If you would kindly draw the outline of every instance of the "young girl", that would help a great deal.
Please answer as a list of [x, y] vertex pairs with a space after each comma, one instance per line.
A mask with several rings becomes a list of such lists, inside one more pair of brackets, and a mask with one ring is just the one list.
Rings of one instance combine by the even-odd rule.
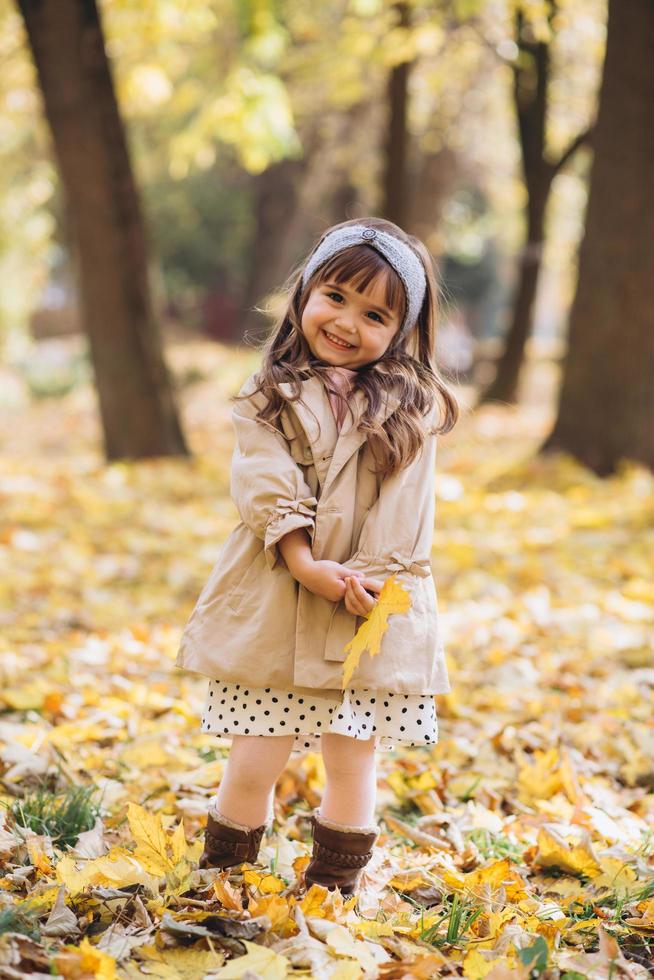
[[[436, 433], [449, 431], [457, 419], [457, 405], [436, 369], [434, 357], [437, 288], [426, 246], [386, 220], [370, 218], [347, 221], [327, 231], [292, 278], [287, 307], [266, 344], [261, 369], [242, 386], [232, 411], [236, 440], [231, 469], [231, 492], [242, 520], [226, 541], [183, 634], [177, 665], [210, 677], [201, 730], [232, 738], [230, 756], [209, 813], [201, 867], [228, 867], [256, 859], [264, 831], [271, 820], [275, 785], [291, 754], [321, 745], [327, 779], [319, 811], [312, 813], [313, 851], [305, 881], [353, 893], [380, 830], [374, 821], [376, 788], [375, 749], [432, 744], [438, 737], [433, 694], [449, 691], [430, 562], [434, 523]], [[347, 690], [342, 690], [344, 649], [374, 605], [384, 581], [393, 574], [410, 594], [409, 612], [391, 615], [377, 655], [363, 654]]]

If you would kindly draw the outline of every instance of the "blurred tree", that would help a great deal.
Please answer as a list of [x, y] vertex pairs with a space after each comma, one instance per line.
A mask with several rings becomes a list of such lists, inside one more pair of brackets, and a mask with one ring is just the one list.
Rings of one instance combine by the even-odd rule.
[[637, 460], [654, 469], [654, 250], [654, 198], [650, 189], [654, 165], [654, 126], [651, 121], [654, 98], [654, 6], [650, 0], [610, 0], [606, 57], [594, 143], [595, 155], [592, 171], [585, 234], [580, 252], [579, 282], [571, 313], [568, 354], [564, 366], [558, 418], [543, 450], [565, 449], [600, 475], [613, 472], [622, 457]]
[[139, 204], [105, 50], [102, 29], [95, 0], [16, 0], [24, 21], [67, 200], [78, 256], [85, 327], [88, 332], [98, 394], [107, 459], [187, 454], [163, 357], [161, 341], [153, 314], [147, 276], [147, 255]]
[[[406, 227], [408, 214], [407, 157], [409, 135], [407, 118], [408, 106], [408, 83], [412, 61], [405, 55], [400, 61], [392, 66], [389, 77], [387, 90], [388, 106], [388, 120], [385, 150], [385, 168], [381, 209], [382, 215], [402, 227]], [[405, 1], [394, 5], [398, 18], [398, 28], [409, 33], [411, 25], [411, 9]]]
[[249, 274], [242, 300], [243, 312], [239, 326], [238, 334], [260, 326], [261, 321], [255, 305], [274, 288], [279, 285], [280, 270], [278, 261], [281, 243], [297, 209], [297, 198], [300, 191], [301, 176], [306, 169], [308, 161], [306, 157], [301, 161], [289, 159], [272, 165], [254, 178], [254, 228], [250, 251]]
[[[447, 244], [443, 239], [442, 205], [462, 187], [478, 186], [489, 198], [488, 234], [503, 253], [516, 247], [524, 186], [515, 178], [514, 129], [505, 83], [511, 54], [506, 12], [508, 2], [407, 0], [411, 22], [407, 28], [398, 23], [398, 0], [340, 0], [310, 7], [295, 0], [208, 0], [203, 5], [164, 0], [145, 5], [133, 0], [101, 0], [103, 28], [120, 107], [163, 277], [152, 282], [165, 293], [156, 297], [185, 325], [210, 328], [214, 338], [241, 337], [243, 325], [263, 327], [263, 320], [247, 313], [283, 280], [323, 228], [343, 218], [380, 211], [385, 193], [385, 158], [389, 123], [387, 87], [394, 66], [409, 64], [406, 105], [408, 213], [404, 224], [426, 241], [435, 256], [471, 237], [465, 216], [453, 223]], [[0, 321], [8, 322], [7, 306], [19, 335], [51, 269], [59, 215], [52, 207], [58, 184], [44, 146], [44, 126], [35, 124], [31, 66], [21, 49], [22, 31], [11, 0], [0, 0], [0, 229], [10, 229], [6, 261], [0, 254], [0, 270], [21, 269], [9, 282], [39, 279], [37, 288], [0, 290]], [[598, 39], [575, 28], [567, 31], [568, 59], [553, 71], [547, 139], [552, 155], [560, 154], [572, 135], [587, 122], [603, 40], [600, 23]], [[568, 249], [557, 249], [560, 290], [571, 294], [569, 269], [578, 237], [582, 174], [570, 174], [576, 196], [565, 212], [566, 232], [574, 231]], [[271, 176], [292, 170], [293, 178], [280, 183], [279, 192], [288, 195], [271, 222]], [[586, 26], [602, 0], [562, 0]], [[556, 54], [559, 58], [567, 21], [557, 35]], [[557, 242], [562, 223], [557, 212], [553, 238]]]
[[546, 134], [548, 110], [548, 90], [551, 80], [551, 48], [554, 32], [553, 22], [558, 11], [558, 0], [545, 0], [540, 17], [533, 17], [533, 6], [522, 0], [515, 9], [515, 34], [518, 56], [512, 63], [514, 104], [517, 118], [523, 175], [527, 194], [526, 213], [526, 241], [520, 255], [517, 286], [515, 290], [511, 320], [494, 379], [481, 396], [482, 403], [493, 400], [512, 402], [516, 401], [520, 369], [523, 361], [525, 346], [532, 326], [533, 312], [543, 252], [545, 214], [553, 180], [591, 135], [591, 128], [578, 133], [559, 157], [552, 160], [546, 145]]

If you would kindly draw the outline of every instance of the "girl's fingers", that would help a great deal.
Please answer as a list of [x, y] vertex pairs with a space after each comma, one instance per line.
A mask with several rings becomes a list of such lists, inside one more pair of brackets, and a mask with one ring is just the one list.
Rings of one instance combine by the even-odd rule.
[[376, 601], [376, 597], [371, 596], [370, 591], [377, 592], [381, 590], [371, 588], [373, 584], [370, 580], [358, 580], [355, 584], [356, 591], [361, 601], [365, 604], [367, 608], [372, 608]]
[[375, 600], [364, 589], [359, 580], [355, 579], [348, 579], [347, 584], [352, 604], [359, 610], [358, 615], [365, 615], [371, 611], [375, 604]]
[[346, 607], [353, 615], [363, 616], [367, 613], [363, 608], [360, 600], [354, 589], [354, 583], [357, 581], [353, 579], [347, 579], [346, 598]]

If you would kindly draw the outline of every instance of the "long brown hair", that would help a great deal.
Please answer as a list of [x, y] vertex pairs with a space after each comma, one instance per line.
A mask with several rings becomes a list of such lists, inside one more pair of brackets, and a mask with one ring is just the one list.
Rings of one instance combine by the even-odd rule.
[[[368, 432], [368, 442], [378, 467], [377, 474], [385, 477], [397, 472], [414, 460], [421, 450], [426, 434], [445, 434], [455, 425], [459, 412], [457, 402], [440, 374], [435, 361], [435, 346], [438, 292], [430, 254], [422, 242], [385, 219], [365, 217], [339, 223], [330, 230], [358, 224], [381, 230], [398, 238], [415, 252], [423, 265], [427, 287], [416, 325], [407, 331], [397, 331], [383, 356], [358, 370], [353, 380], [353, 390], [365, 391], [366, 406], [357, 427]], [[364, 243], [340, 251], [313, 275], [303, 288], [302, 274], [307, 258], [294, 270], [286, 285], [287, 305], [262, 345], [263, 355], [262, 366], [255, 376], [258, 391], [263, 391], [269, 402], [256, 416], [280, 429], [279, 417], [286, 400], [278, 388], [279, 383], [291, 383], [294, 401], [300, 397], [302, 382], [312, 375], [319, 376], [327, 391], [333, 391], [327, 375], [332, 367], [314, 356], [301, 329], [302, 315], [312, 289], [324, 281], [347, 283], [362, 293], [376, 277], [384, 277], [386, 305], [403, 317], [405, 304], [404, 286], [397, 273], [377, 251]], [[400, 398], [399, 405], [382, 424], [378, 419], [383, 393], [390, 389]], [[428, 429], [423, 422], [438, 398], [441, 404], [440, 420], [436, 428]]]

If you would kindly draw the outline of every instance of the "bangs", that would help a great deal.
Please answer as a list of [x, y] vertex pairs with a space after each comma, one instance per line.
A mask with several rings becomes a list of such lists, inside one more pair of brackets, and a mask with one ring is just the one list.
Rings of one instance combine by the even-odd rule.
[[338, 253], [317, 272], [315, 281], [316, 285], [328, 280], [341, 284], [349, 283], [358, 293], [364, 293], [374, 280], [382, 279], [385, 287], [384, 301], [386, 306], [402, 319], [404, 315], [406, 301], [404, 289], [401, 279], [389, 263], [376, 251], [366, 245], [354, 245]]

